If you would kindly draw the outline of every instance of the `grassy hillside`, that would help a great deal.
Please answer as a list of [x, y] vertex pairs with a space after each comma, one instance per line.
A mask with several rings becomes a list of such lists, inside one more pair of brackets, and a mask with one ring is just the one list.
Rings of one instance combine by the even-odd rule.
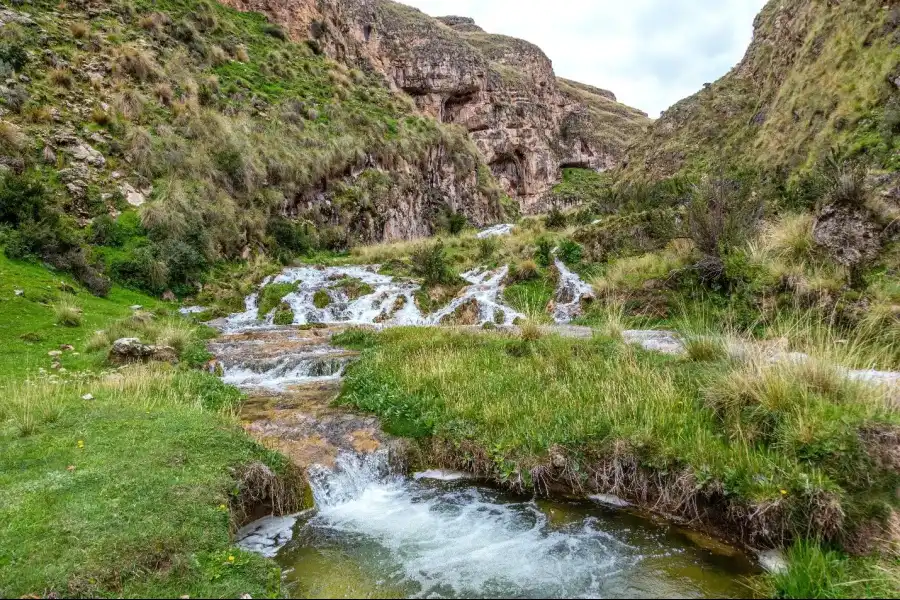
[[[3, 113], [0, 123], [0, 226], [8, 256], [36, 256], [70, 270], [101, 293], [107, 288], [102, 275], [157, 294], [167, 289], [188, 294], [213, 263], [263, 251], [273, 255], [293, 255], [317, 248], [343, 248], [356, 242], [382, 239], [389, 214], [405, 198], [427, 196], [427, 201], [407, 208], [427, 231], [440, 216], [452, 211], [445, 196], [425, 181], [423, 171], [441, 171], [445, 180], [470, 189], [454, 207], [463, 212], [477, 205], [482, 214], [500, 214], [494, 185], [475, 186], [480, 159], [463, 132], [416, 115], [406, 100], [388, 90], [380, 80], [325, 59], [306, 45], [285, 41], [285, 33], [258, 14], [238, 12], [213, 2], [120, 0], [102, 3], [33, 2], [11, 11], [0, 29], [0, 70], [6, 83], [0, 90]], [[28, 197], [27, 207], [16, 199]]]
[[896, 83], [900, 58], [898, 39], [900, 9], [876, 0], [860, 0], [853, 2], [821, 2], [809, 0], [774, 0], [766, 5], [755, 22], [754, 39], [743, 60], [727, 75], [670, 108], [630, 150], [625, 178], [654, 180], [680, 174], [702, 172], [704, 168], [723, 159], [758, 168], [793, 171], [810, 166], [836, 145], [851, 156], [863, 155], [888, 168], [897, 168], [898, 129], [897, 108], [900, 97]]
[[560, 90], [569, 101], [581, 104], [586, 108], [587, 117], [584, 121], [572, 120], [567, 125], [610, 152], [618, 156], [623, 156], [630, 145], [640, 140], [646, 129], [653, 121], [643, 112], [618, 102], [612, 94], [585, 84], [561, 78], [557, 78]]
[[[269, 465], [273, 473], [290, 473], [283, 459], [259, 447], [244, 434], [233, 416], [242, 396], [211, 375], [181, 367], [162, 366], [110, 369], [105, 361], [110, 339], [97, 330], [112, 331], [178, 347], [183, 366], [206, 359], [202, 332], [167, 314], [152, 297], [114, 287], [106, 298], [96, 298], [68, 276], [36, 265], [0, 258], [0, 485], [0, 595], [11, 598], [29, 595], [144, 597], [234, 597], [249, 593], [256, 598], [280, 593], [280, 572], [272, 563], [232, 547], [230, 534], [243, 517], [246, 501], [261, 490], [247, 476], [251, 465]], [[65, 316], [59, 313], [62, 305], [73, 307]], [[294, 501], [285, 495], [286, 509]]]

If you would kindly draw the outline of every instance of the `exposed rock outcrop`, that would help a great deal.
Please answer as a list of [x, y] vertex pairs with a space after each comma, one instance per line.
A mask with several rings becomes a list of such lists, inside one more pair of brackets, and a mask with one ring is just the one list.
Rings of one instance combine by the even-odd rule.
[[846, 267], [854, 268], [870, 262], [877, 257], [882, 247], [882, 227], [879, 227], [873, 215], [869, 214], [867, 209], [848, 205], [843, 203], [832, 203], [821, 208], [818, 212], [813, 230], [814, 241], [837, 263]]
[[161, 346], [144, 344], [138, 338], [123, 338], [115, 341], [107, 357], [110, 363], [118, 365], [141, 362], [154, 361], [177, 363], [177, 353], [174, 348], [167, 346]]
[[263, 12], [285, 27], [295, 39], [306, 39], [337, 60], [362, 65], [381, 73], [391, 85], [412, 97], [420, 111], [440, 121], [464, 127], [505, 192], [518, 201], [523, 212], [532, 214], [546, 209], [546, 193], [559, 179], [560, 167], [575, 166], [604, 171], [618, 165], [628, 141], [649, 121], [645, 114], [618, 103], [611, 92], [556, 79], [550, 59], [536, 45], [514, 38], [486, 33], [470, 18], [453, 16], [433, 18], [413, 8], [387, 0], [353, 0], [348, 2], [301, 0], [223, 0], [236, 8]]
[[629, 151], [625, 178], [658, 180], [682, 172], [699, 170], [721, 158], [787, 172], [800, 168], [835, 145], [854, 145], [863, 151], [880, 142], [877, 122], [889, 95], [898, 93], [893, 80], [899, 71], [897, 45], [900, 38], [900, 6], [879, 0], [771, 0], [755, 19], [753, 40], [741, 62], [722, 78], [666, 110]]

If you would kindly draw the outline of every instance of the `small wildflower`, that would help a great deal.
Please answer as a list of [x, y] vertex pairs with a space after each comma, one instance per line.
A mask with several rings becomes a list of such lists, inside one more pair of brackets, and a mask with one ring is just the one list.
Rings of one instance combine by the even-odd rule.
[[783, 496], [784, 496], [788, 495], [788, 491], [783, 489], [781, 490], [780, 491]]
[[83, 401], [84, 400], [89, 401], [94, 399], [94, 397], [92, 394], [88, 393], [82, 396]]
[[77, 446], [79, 449], [83, 449], [85, 446], [85, 444], [83, 440], [78, 440], [77, 445]]
[[224, 504], [220, 504], [217, 509], [224, 512], [228, 510], [226, 505]]
[[229, 555], [228, 558], [229, 563], [233, 563], [235, 561], [235, 557], [233, 555]]

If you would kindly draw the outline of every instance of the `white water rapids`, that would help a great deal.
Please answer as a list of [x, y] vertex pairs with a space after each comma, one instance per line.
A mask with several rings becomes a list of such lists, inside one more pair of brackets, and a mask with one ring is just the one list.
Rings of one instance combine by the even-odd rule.
[[[226, 329], [232, 331], [272, 326], [275, 310], [262, 316], [259, 312], [259, 297], [263, 288], [271, 284], [294, 284], [297, 288], [282, 299], [292, 308], [294, 326], [312, 323], [333, 324], [370, 324], [418, 326], [442, 324], [458, 310], [470, 304], [477, 306], [477, 325], [489, 322], [499, 325], [511, 325], [523, 315], [504, 302], [503, 295], [508, 266], [491, 270], [477, 267], [461, 276], [469, 285], [445, 306], [430, 314], [424, 314], [417, 306], [415, 296], [422, 286], [415, 282], [378, 273], [378, 265], [324, 268], [308, 267], [288, 268], [278, 275], [265, 280], [258, 291], [247, 297], [245, 311], [227, 318]], [[581, 313], [581, 299], [594, 296], [589, 286], [557, 259], [557, 268], [560, 275], [553, 316], [559, 324], [567, 322]], [[352, 299], [344, 289], [348, 278], [370, 286], [371, 292]], [[316, 294], [328, 293], [329, 304], [318, 309], [315, 304]]]
[[[713, 592], [700, 583], [666, 574], [663, 564], [690, 565], [701, 556], [666, 538], [664, 532], [639, 519], [626, 524], [612, 522], [609, 513], [598, 507], [542, 505], [532, 500], [518, 499], [466, 482], [419, 481], [390, 474], [384, 451], [363, 457], [343, 454], [334, 470], [316, 467], [309, 474], [318, 510], [300, 517], [292, 539], [283, 520], [269, 520], [268, 524], [288, 545], [279, 555], [279, 561], [295, 569], [287, 578], [298, 587], [293, 591], [303, 597], [354, 594], [364, 588], [370, 596], [442, 598], [467, 597], [698, 597]], [[248, 530], [248, 543], [272, 555], [273, 547]]]

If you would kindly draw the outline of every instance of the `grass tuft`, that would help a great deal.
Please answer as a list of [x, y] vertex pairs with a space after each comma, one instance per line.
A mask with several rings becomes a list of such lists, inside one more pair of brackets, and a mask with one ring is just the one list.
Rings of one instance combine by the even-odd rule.
[[67, 299], [61, 299], [52, 305], [56, 323], [62, 326], [75, 328], [82, 324], [82, 311], [75, 303]]

